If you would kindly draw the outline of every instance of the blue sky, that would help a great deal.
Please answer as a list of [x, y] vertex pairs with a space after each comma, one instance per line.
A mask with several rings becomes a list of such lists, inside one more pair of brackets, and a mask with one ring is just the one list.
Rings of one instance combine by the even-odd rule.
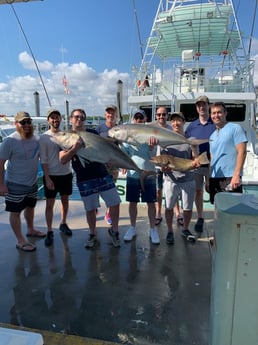
[[[138, 34], [132, 0], [101, 0], [97, 1], [83, 0], [44, 0], [24, 3], [17, 3], [13, 5], [29, 42], [43, 78], [52, 106], [64, 113], [66, 98], [70, 103], [70, 110], [74, 107], [83, 107], [88, 114], [102, 115], [107, 104], [116, 102], [116, 84], [119, 79], [124, 82], [124, 95], [126, 99], [132, 65], [140, 65], [141, 55]], [[12, 115], [21, 110], [27, 110], [33, 115], [35, 109], [33, 95], [36, 90], [40, 93], [40, 103], [41, 115], [45, 115], [49, 107], [43, 88], [40, 86], [39, 77], [29, 49], [21, 32], [15, 16], [10, 5], [0, 5], [0, 44], [1, 48], [0, 69], [0, 114]], [[135, 0], [142, 42], [144, 44], [151, 29], [152, 23], [159, 1], [155, 0]], [[235, 3], [241, 30], [250, 35], [252, 22], [250, 16], [254, 9], [255, 0], [236, 0]], [[65, 95], [62, 78], [65, 73], [69, 84], [70, 95]], [[258, 38], [258, 24], [253, 36]], [[125, 103], [124, 112], [128, 110]], [[257, 49], [255, 41], [254, 51]]]

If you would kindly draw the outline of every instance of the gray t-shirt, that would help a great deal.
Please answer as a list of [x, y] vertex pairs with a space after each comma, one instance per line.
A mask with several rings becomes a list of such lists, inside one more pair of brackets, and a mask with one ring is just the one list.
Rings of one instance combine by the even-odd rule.
[[11, 182], [27, 186], [31, 186], [37, 182], [38, 171], [39, 157], [39, 137], [34, 135], [28, 139], [22, 139], [18, 132], [14, 132], [4, 140], [0, 147], [0, 159], [7, 160], [7, 165], [6, 169], [5, 180]]

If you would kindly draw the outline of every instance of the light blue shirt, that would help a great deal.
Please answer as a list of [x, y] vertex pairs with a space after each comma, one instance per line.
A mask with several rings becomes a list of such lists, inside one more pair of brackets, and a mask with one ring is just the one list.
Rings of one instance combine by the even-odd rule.
[[236, 145], [241, 144], [239, 143], [247, 142], [247, 138], [245, 133], [242, 127], [238, 124], [229, 122], [222, 128], [213, 132], [210, 137], [210, 151], [212, 156], [211, 163], [211, 177], [215, 178], [228, 177], [232, 177], [234, 173], [236, 163], [237, 155]]

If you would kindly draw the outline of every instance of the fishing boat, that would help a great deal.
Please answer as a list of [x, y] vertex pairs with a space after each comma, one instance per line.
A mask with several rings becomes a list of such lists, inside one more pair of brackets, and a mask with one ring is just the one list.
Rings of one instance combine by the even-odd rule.
[[171, 111], [180, 111], [184, 113], [187, 124], [198, 117], [195, 107], [195, 100], [202, 95], [206, 95], [212, 103], [216, 101], [223, 101], [227, 105], [228, 121], [239, 123], [245, 130], [248, 138], [247, 155], [244, 171], [243, 182], [246, 191], [256, 191], [258, 183], [258, 136], [256, 114], [256, 94], [253, 81], [254, 69], [254, 61], [250, 55], [251, 44], [244, 41], [243, 34], [240, 30], [233, 0], [214, 1], [182, 0], [160, 0], [156, 14], [139, 68], [134, 67], [134, 74], [132, 92], [128, 99], [130, 107], [144, 109], [150, 121], [155, 119], [155, 110], [157, 106], [165, 106]]

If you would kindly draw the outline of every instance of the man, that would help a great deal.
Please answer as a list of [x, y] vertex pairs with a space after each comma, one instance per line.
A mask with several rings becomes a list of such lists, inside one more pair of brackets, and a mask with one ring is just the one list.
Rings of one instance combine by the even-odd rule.
[[[130, 226], [124, 237], [124, 242], [130, 242], [136, 235], [137, 204], [140, 200], [147, 203], [149, 221], [150, 229], [149, 234], [152, 244], [159, 244], [160, 242], [158, 231], [155, 227], [155, 217], [156, 211], [155, 207], [156, 195], [156, 177], [152, 175], [145, 178], [144, 185], [144, 190], [142, 190], [139, 173], [135, 171], [131, 170], [127, 171], [126, 188], [126, 199], [129, 203]], [[137, 166], [143, 170], [154, 170], [153, 164], [149, 161], [154, 154], [155, 156], [154, 145], [150, 144], [144, 144], [136, 146], [125, 144], [123, 146], [126, 152], [137, 165]], [[146, 116], [144, 110], [136, 110], [133, 117], [133, 123], [137, 124], [141, 123], [145, 123]]]
[[[96, 128], [97, 133], [103, 137], [108, 137], [108, 131], [115, 126], [116, 126], [117, 116], [117, 108], [115, 105], [111, 104], [106, 107], [104, 117], [105, 115], [105, 123], [99, 124]], [[115, 182], [118, 177], [119, 171], [119, 169], [108, 167], [108, 171], [113, 177], [113, 178]], [[111, 220], [109, 209], [107, 209], [105, 215], [105, 221], [106, 221], [108, 225], [112, 225], [112, 218]]]
[[210, 143], [211, 161], [209, 185], [210, 198], [210, 202], [214, 204], [214, 197], [217, 192], [228, 191], [242, 193], [241, 179], [243, 172], [243, 168], [246, 156], [247, 137], [243, 129], [239, 124], [227, 122], [226, 118], [227, 114], [226, 107], [223, 102], [217, 102], [211, 105], [211, 118], [217, 128], [210, 137]]
[[60, 112], [55, 109], [50, 109], [47, 114], [47, 119], [50, 129], [40, 136], [40, 158], [42, 167], [44, 174], [43, 178], [44, 192], [46, 199], [46, 203], [45, 214], [48, 231], [47, 232], [47, 236], [45, 240], [45, 245], [50, 247], [53, 243], [54, 233], [52, 227], [54, 206], [56, 197], [58, 193], [60, 194], [61, 204], [61, 220], [59, 230], [68, 236], [72, 236], [72, 232], [68, 226], [66, 220], [69, 207], [69, 197], [72, 193], [72, 178], [73, 180], [71, 165], [69, 161], [67, 164], [62, 164], [59, 159], [60, 147], [50, 139], [61, 131], [60, 126], [62, 120]]
[[[159, 167], [156, 168], [157, 176], [157, 193], [156, 212], [155, 225], [159, 225], [162, 221], [161, 211], [162, 211], [163, 188], [163, 173]], [[157, 108], [156, 113], [156, 121], [150, 124], [154, 124], [163, 128], [170, 129], [171, 129], [171, 125], [167, 123], [168, 117], [168, 112], [166, 108], [167, 107], [162, 106]], [[179, 225], [183, 225], [183, 220], [180, 214], [179, 202], [178, 204], [178, 201], [175, 206], [175, 210], [177, 221]], [[157, 155], [160, 155], [161, 149], [162, 149], [159, 145], [157, 148]]]
[[[6, 211], [10, 213], [9, 219], [11, 227], [17, 239], [16, 248], [25, 252], [31, 252], [35, 250], [36, 246], [26, 240], [22, 233], [21, 213], [24, 209], [24, 215], [27, 225], [27, 237], [33, 237], [44, 238], [46, 235], [40, 231], [35, 230], [34, 225], [34, 210], [36, 205], [38, 192], [37, 178], [38, 174], [39, 152], [39, 138], [34, 135], [32, 120], [29, 113], [21, 111], [16, 114], [14, 121], [15, 121], [16, 131], [6, 138], [0, 146], [0, 195], [5, 196]], [[7, 160], [6, 173], [5, 170], [5, 164]]]
[[[167, 167], [162, 169], [164, 173], [164, 190], [166, 205], [165, 214], [168, 231], [166, 239], [167, 244], [174, 244], [173, 219], [173, 209], [180, 194], [182, 197], [183, 219], [183, 229], [181, 232], [182, 236], [188, 241], [195, 242], [195, 236], [190, 232], [189, 227], [192, 215], [192, 211], [195, 194], [195, 183], [192, 171], [187, 171], [183, 172], [179, 171], [173, 171], [172, 168]], [[194, 154], [189, 144], [182, 144], [169, 146], [164, 150], [162, 150], [161, 154], [168, 154], [177, 157], [189, 159], [194, 158]], [[172, 128], [174, 132], [184, 136], [184, 129], [185, 119], [183, 114], [175, 112], [170, 115]], [[197, 160], [193, 160], [193, 168], [198, 166], [199, 164]]]
[[[209, 100], [207, 96], [200, 96], [196, 101], [196, 109], [199, 116], [196, 120], [190, 123], [185, 132], [186, 137], [194, 137], [198, 139], [208, 139], [211, 134], [215, 130], [215, 126], [210, 117], [209, 110]], [[194, 171], [194, 176], [196, 183], [196, 192], [195, 201], [198, 219], [195, 225], [195, 231], [200, 233], [203, 232], [204, 219], [203, 214], [203, 188], [204, 182], [207, 190], [207, 186], [209, 179], [209, 165], [205, 166], [202, 166]], [[210, 157], [210, 151], [209, 142], [199, 145], [199, 154], [206, 152], [209, 159]]]
[[[60, 156], [61, 162], [64, 164], [71, 160], [73, 169], [75, 171], [77, 184], [86, 212], [86, 216], [90, 232], [88, 239], [85, 245], [86, 248], [93, 248], [97, 243], [96, 220], [96, 209], [100, 207], [99, 198], [101, 196], [110, 211], [110, 215], [112, 219], [112, 226], [108, 231], [114, 247], [120, 247], [119, 232], [118, 233], [119, 208], [121, 200], [116, 189], [113, 179], [108, 173], [105, 165], [97, 162], [90, 162], [83, 166], [76, 155], [76, 151], [82, 146], [80, 141], [67, 151], [61, 151]], [[70, 120], [73, 131], [84, 131], [84, 124], [86, 120], [86, 112], [82, 109], [74, 109], [71, 113]], [[96, 131], [87, 129], [85, 131], [90, 131], [98, 135]]]

